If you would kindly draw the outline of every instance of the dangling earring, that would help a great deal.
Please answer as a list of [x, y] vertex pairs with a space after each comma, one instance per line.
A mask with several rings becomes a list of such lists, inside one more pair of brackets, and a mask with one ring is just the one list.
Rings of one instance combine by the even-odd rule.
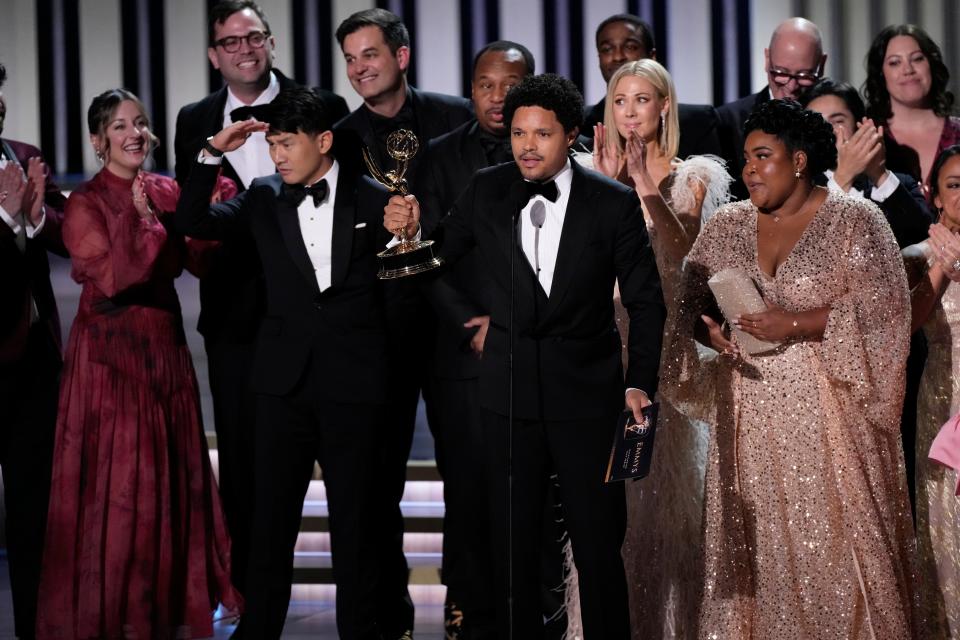
[[795, 176], [797, 180], [801, 179], [802, 175], [800, 170], [798, 168], [795, 172]]
[[660, 113], [660, 126], [661, 132], [665, 132], [665, 118], [664, 113]]

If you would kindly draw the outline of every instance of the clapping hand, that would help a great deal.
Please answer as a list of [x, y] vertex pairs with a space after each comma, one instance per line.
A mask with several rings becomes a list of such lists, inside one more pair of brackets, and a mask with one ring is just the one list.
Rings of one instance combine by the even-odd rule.
[[594, 169], [609, 177], [616, 179], [621, 167], [621, 159], [618, 149], [610, 147], [606, 142], [606, 130], [603, 124], [599, 123], [594, 126], [594, 138], [593, 159]]
[[46, 183], [45, 165], [39, 157], [33, 157], [28, 160], [27, 177], [22, 203], [22, 209], [29, 222], [33, 227], [37, 227], [43, 219], [43, 208]]
[[147, 220], [154, 220], [154, 213], [149, 199], [145, 192], [144, 185], [144, 178], [145, 174], [141, 171], [137, 175], [131, 188], [133, 196], [134, 206], [141, 217]]
[[17, 162], [7, 162], [4, 168], [0, 170], [0, 205], [9, 215], [14, 216], [19, 215], [23, 207], [24, 196], [27, 190], [27, 183], [22, 169]]
[[653, 195], [660, 195], [658, 188], [649, 171], [647, 160], [647, 146], [636, 130], [632, 130], [625, 143], [627, 172], [633, 181], [638, 193], [641, 198]]
[[[834, 173], [834, 180], [846, 191], [850, 189], [855, 178], [862, 173], [872, 172], [871, 178], [875, 181], [885, 173], [885, 153], [882, 137], [882, 130], [878, 130], [871, 120], [864, 118], [857, 130], [851, 136], [843, 126], [836, 127], [837, 137], [837, 167]], [[880, 172], [879, 176], [875, 175], [878, 168]]]
[[950, 280], [960, 282], [960, 237], [941, 224], [937, 223], [929, 227], [929, 245], [937, 263]]

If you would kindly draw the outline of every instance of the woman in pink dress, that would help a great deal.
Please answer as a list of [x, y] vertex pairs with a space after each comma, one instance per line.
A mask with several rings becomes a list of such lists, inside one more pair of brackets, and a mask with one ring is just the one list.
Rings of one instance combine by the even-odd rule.
[[174, 211], [179, 191], [173, 180], [141, 171], [155, 140], [140, 100], [126, 90], [116, 88], [95, 98], [88, 112], [90, 138], [104, 169], [70, 195], [65, 212], [62, 235], [73, 262], [72, 276], [83, 288], [67, 349], [59, 403], [51, 494], [39, 597], [37, 638], [183, 638], [212, 636], [212, 613], [219, 603], [236, 609], [240, 600], [230, 584], [230, 546], [202, 427], [197, 384], [185, 338], [174, 279], [194, 261], [185, 238], [169, 233], [163, 222]]

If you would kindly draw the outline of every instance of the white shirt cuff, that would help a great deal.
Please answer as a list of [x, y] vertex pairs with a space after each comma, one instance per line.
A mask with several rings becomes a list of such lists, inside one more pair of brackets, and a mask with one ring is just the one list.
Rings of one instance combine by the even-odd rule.
[[828, 179], [827, 184], [828, 189], [833, 192], [838, 193], [847, 193], [844, 190], [835, 179], [833, 175], [831, 174]]
[[26, 236], [31, 239], [41, 232], [44, 226], [46, 218], [46, 209], [44, 204], [41, 208], [41, 221], [35, 226], [30, 223], [30, 221], [26, 221]]
[[900, 185], [900, 181], [893, 172], [887, 170], [886, 174], [886, 178], [880, 186], [874, 186], [871, 191], [870, 197], [874, 202], [882, 203], [892, 195]]
[[0, 205], [0, 218], [10, 227], [14, 234], [19, 234], [21, 229], [21, 224], [16, 220]]
[[[401, 239], [396, 235], [387, 243], [386, 248], [391, 248], [401, 243]], [[408, 241], [416, 242], [421, 240], [422, 228], [418, 225], [417, 232], [414, 237], [408, 239]]]
[[198, 163], [209, 165], [222, 165], [223, 156], [214, 156], [211, 154], [205, 154], [202, 150], [198, 155], [197, 159]]

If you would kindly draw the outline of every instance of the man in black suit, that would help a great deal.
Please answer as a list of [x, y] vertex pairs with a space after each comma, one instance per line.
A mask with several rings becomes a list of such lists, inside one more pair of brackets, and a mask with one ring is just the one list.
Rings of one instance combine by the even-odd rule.
[[[605, 83], [609, 83], [610, 78], [623, 64], [645, 58], [656, 59], [656, 47], [653, 32], [650, 26], [638, 17], [628, 14], [617, 14], [606, 19], [598, 26], [595, 37], [600, 69]], [[722, 149], [717, 127], [717, 116], [712, 106], [679, 103], [678, 110], [680, 137], [678, 156], [685, 159], [691, 155], [713, 154], [720, 156]], [[592, 140], [594, 135], [593, 126], [604, 121], [606, 96], [597, 103], [585, 110], [583, 122], [580, 127], [580, 134]]]
[[267, 137], [277, 173], [253, 180], [249, 189], [223, 204], [208, 205], [223, 154], [239, 149], [253, 133], [267, 128], [253, 119], [236, 123], [213, 136], [193, 167], [178, 204], [175, 223], [182, 233], [211, 240], [246, 235], [255, 243], [264, 269], [268, 309], [258, 332], [250, 384], [257, 395], [254, 522], [245, 611], [235, 637], [260, 640], [280, 637], [290, 598], [294, 548], [299, 531], [303, 502], [316, 460], [320, 463], [327, 492], [334, 574], [337, 591], [337, 621], [340, 638], [379, 639], [374, 599], [375, 557], [364, 533], [371, 525], [371, 488], [379, 476], [371, 460], [378, 438], [392, 427], [386, 408], [385, 322], [375, 254], [390, 237], [380, 229], [378, 211], [386, 202], [387, 192], [371, 179], [351, 174], [331, 154], [333, 134], [322, 99], [308, 88], [284, 90], [269, 107]]
[[[485, 506], [487, 501], [483, 483], [476, 481], [483, 476], [483, 431], [477, 398], [481, 347], [489, 322], [489, 306], [483, 294], [485, 270], [476, 252], [471, 252], [444, 274], [442, 286], [452, 304], [440, 305], [429, 386], [431, 401], [430, 425], [434, 436], [437, 464], [444, 482], [444, 523], [442, 579], [447, 588], [447, 635], [452, 638], [497, 637], [492, 627], [493, 607], [491, 589], [489, 535]], [[431, 141], [415, 192], [421, 197], [424, 229], [428, 233], [452, 207], [477, 170], [513, 160], [503, 109], [505, 95], [524, 77], [535, 72], [534, 56], [521, 44], [499, 40], [483, 47], [473, 58], [472, 99], [476, 118]]]
[[[388, 171], [396, 166], [387, 151], [386, 141], [389, 134], [399, 129], [411, 130], [420, 141], [421, 151], [410, 161], [406, 176], [410, 184], [415, 184], [425, 155], [423, 150], [429, 140], [448, 132], [473, 118], [470, 103], [462, 98], [421, 91], [409, 85], [405, 74], [411, 60], [409, 33], [399, 17], [383, 9], [369, 9], [352, 14], [337, 27], [336, 36], [343, 53], [350, 83], [365, 102], [335, 126], [336, 154], [341, 163], [366, 172], [361, 153], [365, 146], [381, 170]], [[412, 442], [419, 396], [426, 383], [429, 367], [426, 353], [413, 358], [402, 347], [411, 337], [421, 344], [432, 344], [434, 317], [414, 283], [404, 281], [388, 289], [390, 322], [389, 359], [391, 367], [391, 410], [394, 428], [383, 442], [382, 496], [384, 504], [377, 534], [383, 535], [380, 548], [381, 577], [379, 614], [393, 637], [399, 637], [413, 628], [413, 606], [407, 590], [408, 570], [402, 550], [403, 520], [399, 505], [404, 489], [407, 462]], [[428, 415], [432, 412], [430, 397], [425, 397]]]
[[779, 24], [772, 34], [769, 47], [764, 49], [765, 67], [769, 83], [756, 93], [716, 108], [724, 157], [727, 161], [729, 172], [735, 180], [731, 187], [735, 196], [741, 199], [747, 198], [748, 194], [741, 177], [743, 165], [743, 126], [747, 118], [757, 106], [770, 99], [798, 99], [801, 93], [819, 80], [823, 73], [827, 55], [823, 53], [822, 38], [818, 27], [812, 22], [804, 18], [791, 18]]
[[877, 204], [883, 212], [901, 248], [923, 241], [927, 238], [929, 225], [936, 221], [927, 205], [918, 182], [906, 174], [895, 173], [886, 168], [883, 136], [871, 120], [866, 119], [865, 106], [856, 89], [848, 83], [839, 83], [829, 79], [823, 79], [800, 96], [800, 105], [819, 113], [833, 126], [837, 139], [838, 165], [824, 174], [824, 182], [830, 189], [861, 196]]
[[[499, 637], [506, 637], [510, 618], [514, 638], [542, 638], [543, 621], [539, 604], [541, 513], [550, 466], [558, 472], [566, 522], [579, 575], [584, 637], [614, 640], [630, 638], [626, 583], [620, 551], [626, 522], [623, 484], [603, 484], [615, 423], [625, 403], [637, 416], [655, 392], [665, 311], [657, 271], [634, 190], [580, 167], [567, 156], [582, 116], [582, 96], [570, 81], [552, 74], [525, 78], [506, 98], [503, 117], [509, 124], [514, 162], [479, 171], [433, 235], [442, 241], [441, 254], [450, 263], [474, 249], [487, 270], [490, 322], [480, 363], [479, 396], [485, 428], [497, 594]], [[416, 233], [421, 211], [415, 197], [393, 197], [385, 211], [384, 228]], [[616, 279], [630, 317], [629, 368], [623, 377], [620, 338], [615, 326], [612, 293]], [[512, 556], [512, 616], [508, 615], [508, 556]], [[508, 526], [512, 523], [512, 547], [508, 545]]]
[[[5, 529], [15, 633], [21, 639], [34, 638], [38, 589], [50, 485], [61, 363], [61, 337], [58, 313], [49, 275], [48, 251], [67, 257], [60, 231], [65, 198], [49, 175], [49, 171], [37, 147], [0, 137], [0, 274], [0, 386], [0, 455], [6, 511]], [[5, 100], [0, 92], [0, 134], [6, 114]], [[0, 88], [6, 79], [6, 69], [0, 63]]]
[[[198, 329], [205, 339], [215, 427], [218, 437], [219, 483], [224, 509], [233, 542], [233, 583], [244, 592], [246, 561], [249, 551], [250, 507], [252, 503], [253, 419], [252, 395], [248, 389], [254, 339], [265, 308], [262, 269], [251, 237], [238, 237], [223, 241], [210, 260], [200, 282], [201, 311]], [[274, 37], [261, 7], [248, 0], [226, 0], [210, 10], [208, 59], [224, 78], [225, 87], [201, 100], [183, 107], [178, 114], [175, 139], [175, 179], [183, 185], [205, 141], [233, 120], [231, 113], [238, 108], [267, 104], [281, 91], [297, 85], [273, 67]], [[256, 178], [275, 172], [263, 133], [255, 133], [244, 147], [227, 155], [221, 166], [222, 175], [233, 180], [241, 192]], [[332, 120], [348, 113], [345, 101], [333, 93], [320, 91]]]

